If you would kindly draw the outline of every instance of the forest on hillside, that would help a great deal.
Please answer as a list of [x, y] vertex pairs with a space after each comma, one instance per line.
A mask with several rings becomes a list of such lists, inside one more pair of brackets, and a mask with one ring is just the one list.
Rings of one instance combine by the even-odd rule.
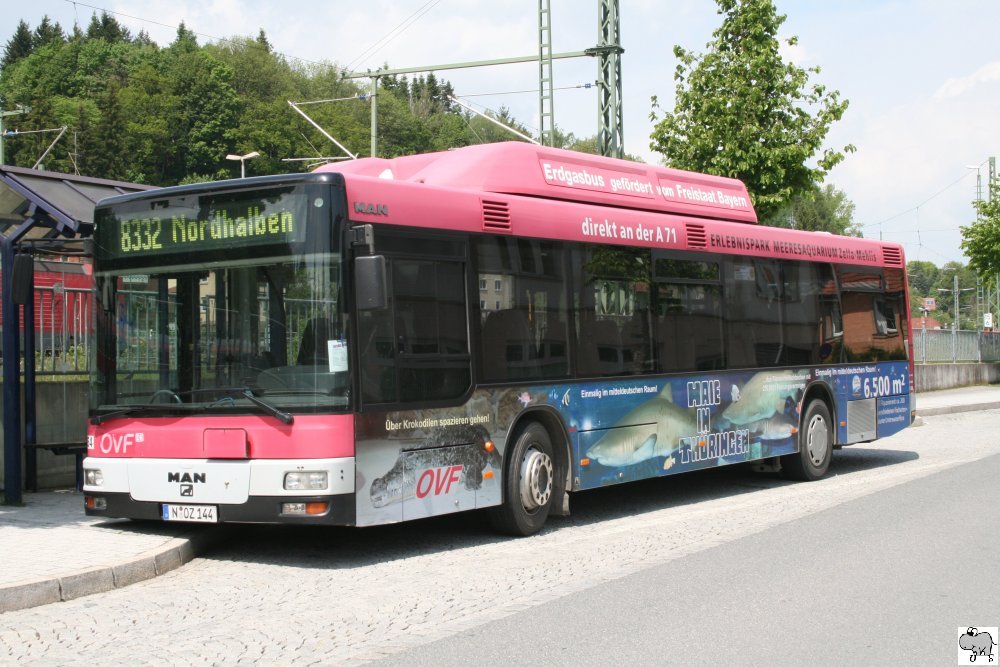
[[[23, 20], [6, 44], [6, 52], [0, 64], [0, 100], [5, 111], [25, 106], [30, 112], [6, 118], [5, 163], [32, 168], [52, 142], [59, 128], [68, 128], [42, 163], [47, 170], [162, 186], [240, 176], [240, 163], [224, 159], [227, 154], [257, 151], [261, 157], [246, 162], [247, 176], [307, 170], [309, 161], [282, 162], [283, 159], [342, 156], [342, 152], [289, 106], [288, 101], [336, 100], [302, 107], [310, 117], [352, 152], [364, 157], [371, 151], [369, 81], [346, 79], [335, 64], [303, 62], [275, 53], [263, 29], [255, 38], [238, 37], [200, 45], [194, 33], [181, 24], [172, 43], [161, 48], [144, 31], [134, 35], [107, 13], [94, 14], [86, 30], [76, 25], [70, 32], [46, 18], [33, 28]], [[382, 77], [378, 96], [379, 157], [389, 157], [517, 138], [491, 122], [454, 104], [451, 84], [430, 74], [416, 77]], [[593, 151], [594, 142], [559, 133], [556, 141], [563, 147]], [[501, 107], [493, 117], [527, 135], [533, 134]]]

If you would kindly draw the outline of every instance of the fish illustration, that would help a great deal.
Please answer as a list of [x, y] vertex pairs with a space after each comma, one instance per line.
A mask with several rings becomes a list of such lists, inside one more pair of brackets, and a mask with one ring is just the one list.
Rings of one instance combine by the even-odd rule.
[[530, 394], [526, 391], [520, 394], [516, 399], [526, 408], [533, 400]]
[[674, 404], [670, 395], [671, 391], [669, 383], [657, 396], [642, 403], [627, 414], [587, 451], [587, 456], [607, 467], [619, 467], [631, 465], [656, 457], [671, 455], [677, 448], [678, 438], [696, 433], [695, 421], [689, 411]]
[[762, 440], [782, 440], [793, 436], [798, 430], [794, 425], [782, 417], [775, 416], [768, 419], [759, 421], [752, 424], [749, 428], [755, 434]]
[[788, 398], [795, 399], [805, 386], [806, 377], [794, 371], [776, 372], [765, 371], [756, 374], [744, 385], [738, 401], [731, 404], [721, 413], [726, 424], [742, 426], [767, 419], [778, 413], [783, 412]]
[[674, 465], [675, 461], [675, 457], [671, 454], [671, 455], [667, 457], [664, 461], [663, 466], [663, 471], [669, 470]]

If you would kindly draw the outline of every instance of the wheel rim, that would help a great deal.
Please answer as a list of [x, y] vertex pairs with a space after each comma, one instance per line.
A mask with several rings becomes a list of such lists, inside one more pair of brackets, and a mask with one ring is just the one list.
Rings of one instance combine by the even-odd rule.
[[526, 511], [533, 511], [547, 504], [552, 494], [553, 476], [553, 466], [551, 456], [532, 447], [527, 450], [521, 464], [520, 475], [520, 494], [522, 505]]
[[808, 456], [812, 464], [817, 467], [821, 467], [825, 461], [829, 448], [829, 430], [823, 415], [814, 415], [809, 422], [807, 429], [806, 447]]

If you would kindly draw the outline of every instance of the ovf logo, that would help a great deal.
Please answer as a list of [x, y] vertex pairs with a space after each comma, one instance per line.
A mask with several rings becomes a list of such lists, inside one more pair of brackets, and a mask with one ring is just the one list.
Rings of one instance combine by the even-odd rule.
[[963, 665], [996, 663], [996, 648], [997, 644], [994, 638], [998, 636], [998, 627], [975, 628], [971, 627], [957, 627], [958, 641], [958, 664]]

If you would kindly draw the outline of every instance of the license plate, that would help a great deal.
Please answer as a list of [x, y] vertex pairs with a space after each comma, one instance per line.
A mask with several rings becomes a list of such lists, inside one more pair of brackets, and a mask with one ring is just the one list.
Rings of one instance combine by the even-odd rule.
[[189, 505], [163, 504], [162, 517], [164, 521], [194, 522], [205, 523], [218, 523], [217, 506], [201, 505]]

